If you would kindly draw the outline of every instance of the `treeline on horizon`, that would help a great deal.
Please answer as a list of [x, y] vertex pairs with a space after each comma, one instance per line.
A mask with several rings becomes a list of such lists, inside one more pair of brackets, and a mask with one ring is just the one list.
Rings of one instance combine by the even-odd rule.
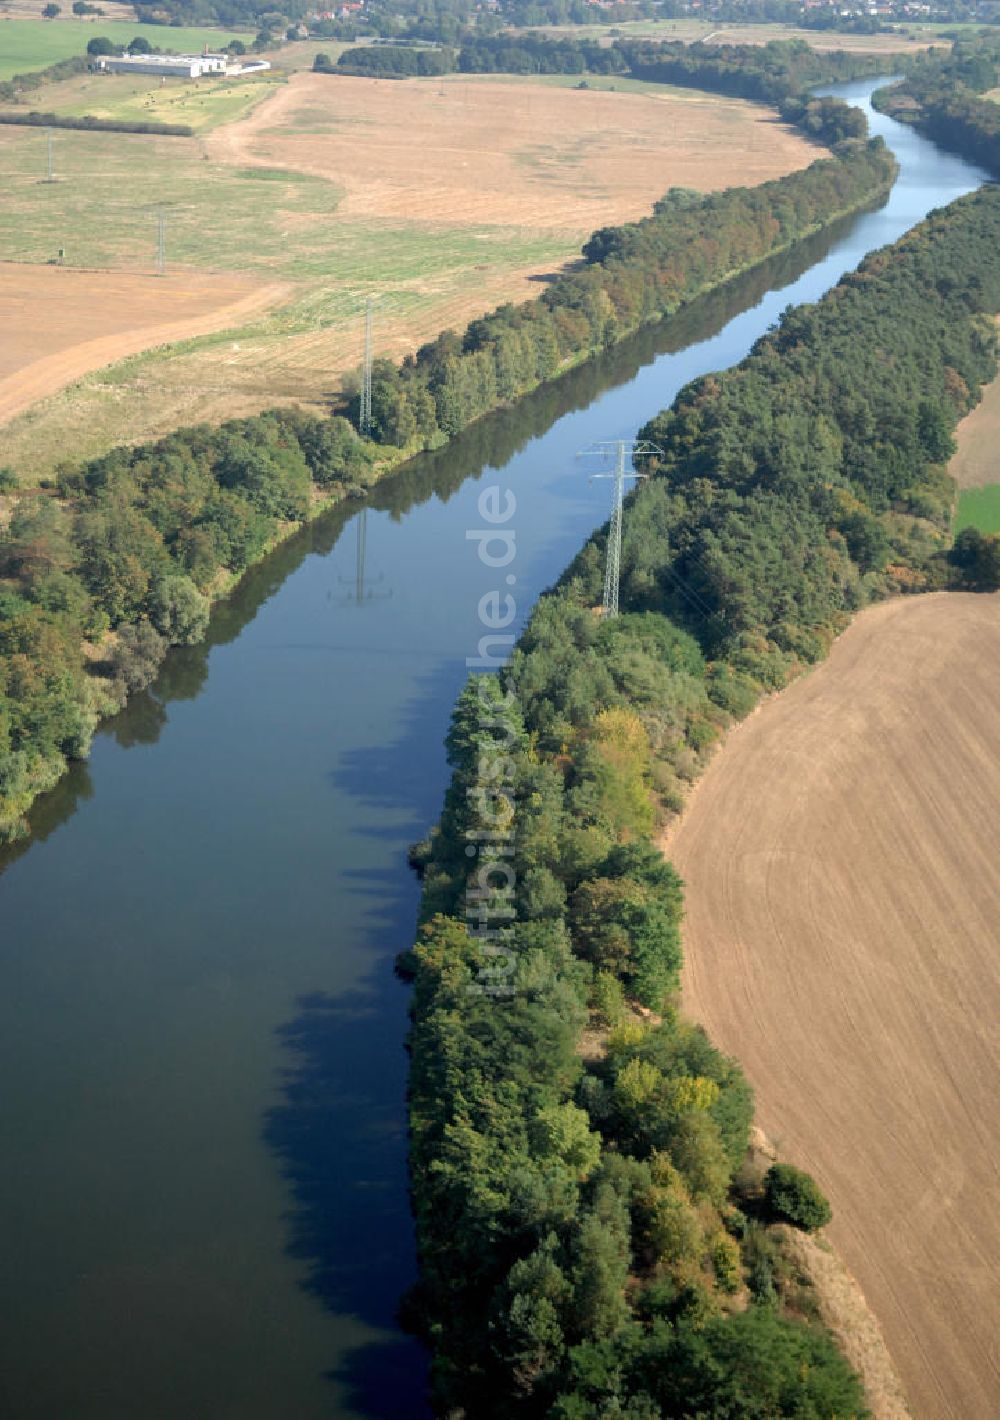
[[[134, 7], [144, 24], [215, 24], [253, 27], [288, 19], [309, 21], [312, 33], [349, 41], [364, 37], [415, 39], [452, 44], [465, 32], [493, 34], [509, 28], [520, 30], [540, 26], [570, 26], [600, 28], [639, 20], [690, 19], [690, 11], [683, 0], [617, 0], [613, 13], [586, 0], [499, 0], [495, 7], [486, 8], [470, 0], [434, 0], [434, 5], [414, 4], [414, 0], [368, 0], [362, 10], [343, 17], [319, 19], [310, 0], [291, 0], [277, 12], [261, 0], [158, 0], [154, 5], [139, 2]], [[875, 15], [843, 14], [832, 8], [804, 10], [800, 0], [715, 0], [699, 13], [704, 24], [786, 23], [806, 29], [871, 34], [892, 30], [892, 24]], [[971, 19], [971, 8], [958, 0], [950, 5], [940, 3], [926, 19]]]
[[[726, 727], [821, 656], [860, 606], [894, 592], [1000, 585], [1000, 538], [947, 550], [954, 486], [946, 471], [956, 424], [997, 370], [994, 312], [1000, 309], [1000, 190], [987, 188], [938, 211], [893, 246], [874, 253], [816, 304], [790, 310], [737, 367], [696, 380], [640, 432], [660, 450], [625, 510], [620, 617], [600, 618], [606, 529], [590, 539], [554, 590], [541, 598], [506, 668], [471, 680], [458, 701], [447, 742], [453, 778], [438, 827], [412, 854], [424, 878], [420, 933], [399, 967], [413, 982], [410, 1096], [412, 1190], [421, 1274], [405, 1315], [432, 1350], [435, 1413], [593, 1420], [600, 1417], [781, 1416], [836, 1420], [868, 1414], [860, 1385], [795, 1284], [768, 1219], [777, 1215], [811, 1229], [830, 1215], [811, 1179], [781, 1170], [764, 1181], [743, 1171], [753, 1100], [739, 1069], [676, 1011], [683, 887], [654, 842]], [[468, 845], [485, 854], [498, 841], [505, 870], [482, 871]], [[492, 920], [505, 928], [487, 943], [468, 929]]]
[[933, 140], [982, 165], [993, 177], [1000, 177], [1000, 104], [980, 96], [1000, 85], [1000, 35], [983, 30], [972, 39], [960, 39], [950, 51], [933, 50], [910, 60], [905, 81], [875, 94], [873, 104], [897, 120], [908, 123]]
[[[400, 368], [377, 361], [373, 381], [374, 439], [361, 440], [344, 417], [322, 420], [284, 409], [224, 425], [181, 430], [158, 442], [61, 469], [54, 488], [17, 496], [8, 527], [0, 534], [0, 840], [25, 831], [24, 815], [36, 796], [56, 782], [69, 760], [86, 756], [97, 721], [152, 679], [168, 645], [201, 639], [211, 600], [322, 502], [367, 487], [376, 465], [442, 442], [472, 420], [531, 389], [589, 353], [612, 345], [632, 330], [832, 219], [835, 209], [861, 206], [889, 185], [893, 160], [878, 145], [853, 145], [837, 160], [826, 160], [759, 190], [712, 196], [669, 194], [648, 224], [635, 224], [641, 251], [590, 263], [579, 275], [563, 278], [537, 300], [473, 322], [463, 336], [445, 334]], [[16, 493], [17, 478], [0, 470], [0, 494]], [[673, 221], [683, 241], [670, 236]]]

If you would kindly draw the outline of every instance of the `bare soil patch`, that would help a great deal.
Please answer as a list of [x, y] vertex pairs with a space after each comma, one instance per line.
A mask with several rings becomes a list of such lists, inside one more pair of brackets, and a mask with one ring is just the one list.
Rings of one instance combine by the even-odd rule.
[[0, 423], [7, 421], [38, 401], [94, 370], [150, 347], [224, 329], [271, 305], [289, 292], [287, 284], [261, 284], [241, 277], [186, 273], [160, 277], [0, 263], [0, 326], [7, 334], [0, 348]]
[[702, 94], [661, 91], [649, 95], [575, 90], [520, 80], [464, 79], [389, 81], [301, 73], [247, 119], [215, 132], [205, 142], [212, 158], [237, 164], [287, 168], [330, 179], [345, 191], [342, 216], [462, 224], [507, 224], [538, 229], [586, 230], [648, 214], [652, 202], [673, 185], [712, 191], [736, 184], [754, 185], [810, 164], [820, 152], [761, 106]]
[[885, 604], [865, 612], [836, 644], [828, 661], [735, 729], [664, 846], [688, 884], [684, 1004], [720, 1047], [740, 1058], [757, 1093], [759, 1121], [784, 1156], [813, 1171], [834, 1205], [830, 1235], [872, 1305], [919, 1420], [994, 1420], [1000, 1395], [1000, 1307], [995, 1270], [1000, 1248], [1000, 1137], [995, 1125], [1000, 1078], [1000, 857], [996, 852], [1000, 776], [1000, 596], [939, 594]]
[[984, 389], [981, 401], [959, 424], [956, 433], [957, 449], [948, 470], [956, 480], [960, 488], [980, 487], [1000, 482], [1000, 376]]

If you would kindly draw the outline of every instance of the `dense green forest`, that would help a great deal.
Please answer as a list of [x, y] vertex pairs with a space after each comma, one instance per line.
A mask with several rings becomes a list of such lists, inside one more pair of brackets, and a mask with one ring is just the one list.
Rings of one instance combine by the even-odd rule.
[[949, 51], [934, 50], [910, 62], [908, 76], [903, 83], [878, 92], [873, 99], [875, 106], [898, 120], [909, 123], [935, 141], [982, 165], [991, 174], [1000, 178], [1000, 104], [979, 96], [1000, 86], [1000, 35], [986, 31], [969, 40], [961, 40]]
[[894, 246], [874, 253], [817, 304], [790, 310], [738, 367], [697, 380], [641, 432], [661, 450], [626, 507], [621, 616], [599, 617], [605, 533], [591, 538], [554, 590], [541, 598], [506, 667], [471, 680], [459, 699], [447, 743], [453, 775], [438, 828], [412, 854], [425, 879], [419, 936], [399, 967], [413, 982], [410, 1085], [412, 1185], [422, 1277], [406, 1313], [433, 1350], [434, 1407], [443, 1415], [564, 1417], [847, 1417], [867, 1414], [859, 1384], [789, 1278], [769, 1218], [812, 1229], [830, 1218], [827, 1202], [807, 1175], [780, 1165], [762, 1179], [741, 1173], [753, 1107], [742, 1073], [676, 1012], [683, 887], [652, 842], [727, 725], [824, 653], [854, 612], [872, 598], [1000, 576], [1000, 539], [948, 549], [953, 486], [946, 472], [955, 425], [997, 370], [993, 313], [1000, 309], [1000, 190], [986, 189], [938, 211]]
[[[464, 335], [444, 334], [399, 367], [378, 361], [373, 378], [374, 439], [361, 440], [343, 417], [320, 420], [284, 410], [210, 429], [182, 430], [153, 445], [119, 450], [86, 466], [63, 468], [55, 488], [16, 498], [8, 527], [0, 535], [0, 838], [22, 832], [26, 808], [61, 775], [68, 759], [86, 756], [96, 721], [151, 679], [168, 643], [196, 641], [204, 632], [210, 602], [281, 536], [329, 500], [369, 484], [374, 469], [453, 435], [471, 421], [731, 276], [882, 192], [893, 178], [893, 162], [881, 145], [852, 144], [839, 156], [756, 190], [737, 190], [703, 199], [691, 194], [669, 194], [645, 223], [595, 234], [584, 271], [555, 282], [539, 299], [471, 323]], [[0, 495], [14, 491], [18, 480], [0, 471]]]

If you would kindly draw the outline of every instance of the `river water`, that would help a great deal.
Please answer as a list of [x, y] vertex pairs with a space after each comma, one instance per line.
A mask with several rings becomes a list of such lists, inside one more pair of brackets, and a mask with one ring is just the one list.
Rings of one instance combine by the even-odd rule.
[[[0, 1284], [0, 1418], [10, 1420], [254, 1420], [422, 1416], [423, 1355], [393, 1326], [394, 1304], [415, 1273], [405, 1187], [405, 991], [393, 979], [390, 962], [412, 933], [418, 894], [404, 855], [437, 814], [447, 777], [441, 739], [479, 634], [477, 600], [497, 584], [465, 533], [483, 525], [475, 504], [485, 484], [515, 493], [515, 593], [522, 618], [606, 513], [609, 492], [574, 455], [595, 441], [629, 438], [693, 376], [737, 362], [787, 305], [816, 299], [871, 249], [894, 240], [932, 209], [981, 184], [985, 175], [889, 120], [869, 114], [902, 163], [889, 203], [807, 243], [431, 455], [377, 488], [365, 509], [343, 506], [276, 551], [216, 613], [206, 645], [172, 653], [158, 682], [97, 736], [92, 756], [36, 808], [32, 837], [0, 860], [0, 1207], [5, 1236]], [[863, 102], [872, 83], [830, 90]]]

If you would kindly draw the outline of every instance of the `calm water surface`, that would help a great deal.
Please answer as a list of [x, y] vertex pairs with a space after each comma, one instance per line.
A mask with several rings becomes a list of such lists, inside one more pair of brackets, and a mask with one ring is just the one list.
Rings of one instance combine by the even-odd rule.
[[[440, 741], [478, 633], [477, 600], [495, 584], [466, 539], [482, 486], [496, 482], [516, 493], [516, 592], [522, 616], [605, 515], [609, 484], [590, 484], [576, 452], [595, 441], [631, 436], [693, 376], [737, 362], [787, 305], [816, 299], [862, 256], [984, 179], [980, 172], [892, 122], [873, 116], [903, 166], [888, 204], [787, 255], [509, 413], [493, 418], [376, 490], [367, 509], [342, 508], [280, 550], [215, 614], [209, 644], [172, 654], [158, 683], [98, 736], [89, 766], [79, 766], [37, 809], [33, 838], [0, 863], [0, 1206], [4, 1235], [0, 1296], [0, 1417], [4, 1420], [289, 1420], [422, 1416], [423, 1357], [393, 1326], [395, 1300], [414, 1275], [405, 1188], [405, 991], [392, 980], [391, 958], [411, 934], [418, 892], [405, 867], [405, 848], [436, 816], [447, 775]], [[859, 83], [834, 91], [860, 101], [873, 86]]]

